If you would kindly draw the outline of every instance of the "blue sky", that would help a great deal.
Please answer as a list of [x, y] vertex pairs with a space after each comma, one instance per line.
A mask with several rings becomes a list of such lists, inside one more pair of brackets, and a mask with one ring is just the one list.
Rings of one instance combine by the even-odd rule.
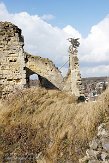
[[80, 31], [83, 36], [87, 36], [92, 26], [101, 20], [108, 14], [109, 14], [109, 0], [17, 0], [3, 0], [0, 2], [4, 2], [8, 8], [8, 11], [11, 12], [15, 13], [16, 12], [26, 11], [31, 14], [36, 14], [41, 16], [42, 15], [47, 14], [51, 14], [55, 17], [50, 22], [52, 25], [57, 26], [61, 28], [69, 24], [76, 28], [76, 29]]
[[[80, 70], [83, 77], [90, 76], [109, 76], [109, 0], [49, 0], [17, 0], [19, 1], [11, 0], [0, 0], [0, 21], [9, 21], [13, 23], [22, 29], [22, 33], [24, 37], [25, 43], [24, 50], [34, 55], [39, 55], [43, 57], [51, 59], [56, 65], [59, 69], [68, 59], [68, 50], [69, 44], [66, 38], [73, 37], [80, 37], [80, 45], [78, 53], [80, 66]], [[63, 74], [69, 70], [67, 66], [62, 69]]]

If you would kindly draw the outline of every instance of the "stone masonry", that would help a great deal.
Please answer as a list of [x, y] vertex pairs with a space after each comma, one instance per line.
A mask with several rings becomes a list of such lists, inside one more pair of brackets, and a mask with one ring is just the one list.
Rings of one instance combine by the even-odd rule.
[[70, 55], [70, 63], [71, 77], [71, 89], [73, 94], [74, 92], [76, 96], [80, 96], [82, 94], [82, 90], [81, 89], [82, 83], [81, 76], [79, 68], [79, 61], [77, 56], [78, 52], [77, 48], [76, 50], [75, 48], [73, 55], [71, 52]]
[[[24, 53], [26, 54], [27, 63], [26, 61], [27, 74], [27, 78], [31, 75], [35, 73], [38, 75], [41, 85], [45, 85], [46, 89], [48, 86], [48, 89], [51, 82], [53, 86], [54, 84], [54, 87], [59, 89], [62, 90], [63, 86], [63, 78], [61, 73], [58, 69], [56, 66], [55, 68], [55, 66], [52, 61], [51, 61], [47, 58], [43, 58], [39, 56], [34, 56], [28, 54], [28, 53]], [[45, 82], [43, 83], [42, 84], [42, 79]], [[48, 79], [48, 83], [47, 81]], [[44, 84], [45, 83], [47, 84]]]
[[13, 90], [22, 89], [26, 84], [26, 77], [25, 62], [25, 58], [23, 48], [24, 44], [24, 40], [21, 34], [21, 30], [16, 26], [11, 23], [7, 22], [0, 22], [0, 90], [1, 96], [4, 96], [9, 93], [15, 91]]
[[[54, 88], [62, 90], [63, 84], [63, 78], [60, 71], [58, 69], [53, 63], [53, 62], [48, 59], [40, 57], [41, 56], [33, 56], [25, 52], [23, 48], [24, 44], [24, 40], [22, 35], [21, 34], [21, 30], [16, 26], [11, 23], [7, 22], [0, 22], [0, 97], [4, 97], [8, 96], [8, 94], [15, 91], [29, 86], [29, 79], [30, 75], [34, 74], [38, 74], [41, 85], [49, 85]], [[41, 84], [43, 83], [42, 82], [47, 84]]]
[[[82, 83], [81, 76], [79, 68], [79, 61], [77, 56], [78, 52], [77, 48], [74, 48], [74, 50], [69, 50], [69, 66], [69, 70], [67, 75], [64, 79], [64, 86], [63, 90], [67, 91], [65, 92], [70, 92], [75, 95], [78, 96], [79, 96], [83, 94], [82, 89]], [[71, 49], [72, 48], [70, 44], [70, 46], [69, 49]]]
[[24, 40], [22, 35], [21, 34], [21, 29], [9, 22], [0, 22], [0, 98], [3, 97], [7, 96], [9, 93], [17, 91], [17, 90], [25, 88], [29, 86], [29, 81], [30, 75], [35, 74], [37, 74], [39, 78], [42, 87], [43, 86], [49, 88], [58, 89], [75, 95], [78, 96], [81, 94], [81, 80], [78, 61], [77, 54], [77, 50], [75, 47], [73, 53], [71, 51], [69, 52], [70, 56], [69, 63], [69, 72], [66, 78], [63, 78], [61, 73], [55, 65], [47, 58], [43, 58], [39, 56], [33, 56], [25, 52], [23, 48], [24, 44]]

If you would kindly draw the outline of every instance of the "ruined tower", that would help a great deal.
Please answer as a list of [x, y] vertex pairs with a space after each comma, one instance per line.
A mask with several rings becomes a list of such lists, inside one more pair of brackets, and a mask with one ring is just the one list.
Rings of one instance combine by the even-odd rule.
[[81, 76], [79, 68], [79, 61], [77, 55], [78, 52], [76, 48], [73, 54], [70, 52], [69, 51], [70, 61], [70, 69], [71, 77], [70, 75], [71, 79], [71, 90], [72, 94], [75, 94], [76, 96], [80, 96], [82, 92], [81, 89], [82, 81], [81, 80]]
[[63, 90], [69, 93], [71, 93], [78, 97], [82, 94], [82, 83], [81, 76], [79, 68], [79, 64], [78, 55], [77, 57], [78, 52], [77, 48], [79, 45], [78, 39], [75, 39], [71, 38], [70, 37], [69, 42], [71, 42], [71, 45], [69, 47], [69, 68], [67, 76], [64, 79], [64, 86]]
[[24, 40], [21, 34], [21, 30], [16, 26], [11, 23], [7, 22], [0, 22], [0, 95], [1, 97], [5, 96], [11, 92], [12, 92], [18, 89], [22, 89], [25, 86], [26, 82], [26, 78], [25, 61], [25, 56], [23, 48], [24, 44]]

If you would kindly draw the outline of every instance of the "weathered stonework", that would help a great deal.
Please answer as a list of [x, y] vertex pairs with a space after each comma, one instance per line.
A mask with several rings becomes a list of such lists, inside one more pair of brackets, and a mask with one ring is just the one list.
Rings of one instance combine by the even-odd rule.
[[0, 89], [1, 95], [2, 96], [3, 96], [10, 93], [11, 92], [15, 91], [13, 90], [22, 89], [26, 84], [26, 77], [25, 62], [25, 58], [23, 49], [24, 41], [22, 36], [21, 35], [21, 30], [16, 26], [10, 23], [6, 22], [0, 22], [0, 85], [1, 91]]
[[78, 52], [76, 48], [73, 52], [74, 53], [70, 52], [69, 53], [69, 70], [67, 75], [64, 79], [64, 86], [63, 90], [67, 92], [70, 92], [75, 95], [78, 96], [82, 95], [82, 88], [81, 90], [82, 83], [81, 76], [79, 68], [79, 61], [77, 56], [77, 52]]
[[54, 85], [55, 87], [60, 89], [60, 91], [63, 87], [63, 78], [60, 71], [55, 66], [53, 63], [53, 62], [46, 58], [41, 58], [43, 57], [28, 55], [30, 54], [26, 53], [26, 57], [27, 61], [26, 63], [26, 67], [28, 70], [32, 70], [27, 72], [29, 73], [26, 73], [30, 76], [31, 74], [38, 73], [36, 74], [46, 79]]
[[57, 89], [71, 93], [77, 96], [79, 96], [81, 91], [80, 89], [81, 81], [78, 63], [77, 53], [76, 48], [74, 54], [70, 53], [69, 68], [69, 75], [65, 78], [62, 77], [61, 73], [58, 69], [53, 63], [53, 62], [48, 59], [43, 58], [38, 56], [33, 56], [25, 52], [23, 48], [24, 44], [24, 40], [22, 35], [21, 34], [21, 29], [11, 23], [7, 22], [0, 22], [0, 97], [6, 96], [10, 93], [15, 91], [29, 86], [29, 81], [30, 75], [35, 74], [39, 75], [38, 76], [40, 81], [40, 85], [49, 88]]

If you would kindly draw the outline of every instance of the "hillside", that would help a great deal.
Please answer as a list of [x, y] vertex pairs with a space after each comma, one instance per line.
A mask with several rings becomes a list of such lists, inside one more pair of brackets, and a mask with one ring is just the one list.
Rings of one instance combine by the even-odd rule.
[[108, 121], [109, 115], [109, 90], [107, 90], [99, 97], [98, 101], [94, 102], [82, 103], [77, 104], [76, 98], [62, 92], [54, 90], [48, 90], [37, 88], [30, 88], [17, 93], [12, 96], [0, 106], [0, 162], [8, 162], [12, 161], [16, 163], [22, 160], [23, 163], [76, 163], [80, 162], [78, 160], [84, 156], [85, 152], [88, 147], [88, 142], [95, 136], [97, 131], [97, 127], [103, 122]]

